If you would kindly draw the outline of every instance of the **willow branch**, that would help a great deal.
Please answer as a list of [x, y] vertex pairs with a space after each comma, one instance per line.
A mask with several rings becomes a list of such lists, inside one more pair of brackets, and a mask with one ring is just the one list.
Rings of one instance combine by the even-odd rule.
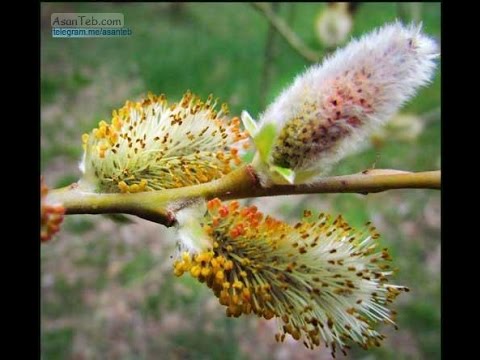
[[374, 193], [396, 189], [441, 189], [441, 171], [413, 172], [405, 172], [394, 170], [371, 170], [356, 174], [323, 178], [310, 185], [281, 185], [263, 186], [258, 179], [252, 167], [248, 165], [238, 169], [218, 180], [203, 184], [175, 189], [123, 194], [119, 193], [103, 194], [82, 191], [75, 183], [65, 188], [51, 190], [46, 201], [52, 203], [62, 203], [66, 210], [66, 214], [90, 214], [121, 213], [133, 215], [168, 226], [175, 225], [174, 213], [191, 201], [201, 198], [208, 199], [219, 198], [223, 200], [284, 195], [315, 194], [324, 193], [356, 193], [363, 194]]
[[262, 3], [254, 2], [250, 4], [263, 15], [269, 22], [273, 27], [284, 39], [294, 50], [307, 60], [311, 62], [318, 62], [320, 59], [320, 54], [313, 50], [308, 47], [296, 33], [292, 31], [286, 22], [281, 18], [275, 14], [269, 3]]

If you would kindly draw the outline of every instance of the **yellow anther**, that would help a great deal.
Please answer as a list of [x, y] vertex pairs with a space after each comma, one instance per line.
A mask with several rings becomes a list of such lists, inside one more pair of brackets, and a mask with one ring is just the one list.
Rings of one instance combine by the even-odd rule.
[[213, 255], [211, 252], [204, 252], [195, 256], [195, 261], [198, 262], [203, 262], [201, 261], [208, 263], [212, 259]]
[[237, 280], [232, 284], [232, 287], [240, 290], [243, 288], [243, 283]]
[[121, 118], [115, 117], [112, 119], [112, 123], [113, 127], [117, 130], [120, 130], [123, 124], [121, 120], [119, 119]]
[[130, 192], [134, 193], [139, 192], [140, 188], [138, 184], [132, 184], [130, 187]]
[[203, 269], [202, 267], [201, 274], [203, 277], [208, 277], [210, 275], [211, 271], [211, 269], [207, 267], [204, 267]]
[[118, 183], [118, 187], [122, 193], [125, 193], [129, 191], [129, 187], [126, 183], [125, 181], [121, 181]]
[[238, 295], [236, 295], [236, 294], [232, 296], [231, 299], [231, 303], [236, 305], [240, 303], [240, 299]]
[[147, 186], [148, 182], [146, 179], [142, 179], [139, 184], [140, 191], [141, 191], [145, 190], [146, 186]]
[[223, 283], [223, 281], [225, 277], [224, 272], [220, 270], [221, 271], [217, 271], [215, 277], [217, 281], [218, 282]]
[[221, 267], [220, 266], [220, 265], [216, 258], [212, 258], [214, 259], [211, 259], [210, 264], [211, 262], [212, 267], [217, 268]]
[[183, 275], [184, 274], [184, 270], [183, 270], [182, 266], [175, 266], [174, 271], [174, 275], [178, 277]]
[[108, 148], [108, 146], [104, 144], [100, 144], [100, 146], [99, 144], [97, 148], [98, 150], [98, 154], [100, 158], [104, 158], [105, 157], [105, 153]]
[[218, 263], [220, 266], [224, 265], [224, 264], [226, 260], [223, 256], [217, 256], [217, 258], [216, 258]]
[[231, 260], [227, 260], [224, 265], [225, 266], [223, 266], [225, 270], [232, 270], [234, 266], [233, 262]]
[[195, 266], [193, 266], [190, 270], [191, 275], [196, 278], [198, 278], [198, 276], [199, 276], [201, 272], [201, 268], [197, 265]]
[[101, 126], [100, 126], [96, 134], [96, 137], [100, 139], [100, 138], [104, 138], [106, 135], [107, 131], [107, 127], [103, 125]]
[[118, 133], [114, 132], [111, 132], [110, 137], [109, 135], [109, 140], [112, 145], [116, 143], [118, 139]]
[[249, 289], [247, 288], [243, 288], [242, 293], [243, 297], [245, 301], [250, 301], [251, 299], [251, 293]]

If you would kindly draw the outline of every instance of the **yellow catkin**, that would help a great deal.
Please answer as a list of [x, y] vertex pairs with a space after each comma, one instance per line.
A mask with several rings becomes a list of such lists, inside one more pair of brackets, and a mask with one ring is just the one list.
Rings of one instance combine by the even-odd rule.
[[228, 107], [222, 104], [220, 112], [215, 110], [216, 102], [211, 95], [205, 102], [188, 90], [178, 103], [168, 104], [165, 96], [148, 93], [147, 97], [137, 102], [127, 101], [122, 108], [112, 111], [111, 124], [102, 119], [92, 133], [82, 135], [82, 142], [85, 153], [83, 164], [84, 173], [83, 181], [93, 183], [101, 192], [135, 192], [177, 188], [208, 182], [222, 177], [241, 164], [239, 150], [246, 143], [247, 134], [240, 129], [240, 122], [237, 117], [227, 118]]
[[[209, 287], [226, 308], [226, 314], [233, 317], [253, 313], [266, 319], [277, 318], [283, 331], [275, 337], [282, 342], [286, 334], [312, 348], [323, 342], [345, 351], [349, 339], [364, 347], [369, 347], [381, 341], [384, 337], [373, 329], [374, 319], [393, 324], [393, 313], [387, 307], [405, 287], [387, 284], [386, 280], [390, 273], [388, 266], [390, 257], [385, 249], [377, 251], [376, 230], [369, 225], [359, 231], [353, 229], [340, 216], [334, 219], [324, 213], [315, 218], [310, 211], [305, 211], [303, 220], [292, 226], [260, 213], [255, 206], [241, 208], [236, 200], [224, 205], [218, 198], [207, 203], [208, 212], [202, 223], [206, 234], [211, 237], [212, 247], [196, 254], [184, 252], [174, 264], [174, 274], [180, 276], [187, 272]], [[373, 309], [381, 309], [373, 314]], [[354, 269], [362, 269], [361, 273]]]

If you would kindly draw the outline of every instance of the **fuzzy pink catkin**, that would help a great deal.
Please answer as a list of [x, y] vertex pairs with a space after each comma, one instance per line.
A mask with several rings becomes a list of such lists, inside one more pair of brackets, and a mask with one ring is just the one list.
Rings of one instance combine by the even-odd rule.
[[381, 27], [357, 40], [352, 40], [347, 46], [339, 50], [320, 64], [312, 66], [296, 78], [293, 84], [285, 90], [266, 110], [260, 117], [260, 127], [273, 122], [278, 130], [269, 159], [269, 164], [292, 169], [296, 172], [309, 172], [315, 175], [323, 175], [333, 164], [353, 151], [370, 134], [386, 121], [409, 99], [414, 95], [418, 88], [430, 82], [436, 66], [434, 59], [439, 55], [438, 48], [434, 40], [421, 33], [421, 26], [406, 26], [398, 22]]

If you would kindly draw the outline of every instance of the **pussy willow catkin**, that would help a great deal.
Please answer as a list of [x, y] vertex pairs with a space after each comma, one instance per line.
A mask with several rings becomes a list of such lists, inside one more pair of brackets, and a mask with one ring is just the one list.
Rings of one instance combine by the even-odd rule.
[[[306, 173], [296, 177], [296, 182], [303, 182], [307, 178], [324, 174], [333, 164], [351, 152], [376, 129], [385, 122], [409, 99], [414, 95], [418, 88], [426, 84], [431, 80], [435, 67], [435, 59], [438, 55], [438, 49], [434, 41], [422, 33], [419, 26], [405, 26], [400, 23], [394, 23], [383, 27], [356, 40], [351, 41], [347, 46], [337, 51], [322, 63], [311, 67], [298, 77], [266, 110], [260, 117], [259, 122], [260, 128], [273, 123], [277, 132], [267, 161], [269, 166], [276, 166], [294, 170], [297, 174]], [[265, 175], [268, 179], [268, 166], [262, 168], [267, 170]]]
[[41, 221], [40, 238], [42, 243], [51, 240], [54, 234], [56, 234], [60, 229], [60, 225], [63, 221], [65, 212], [65, 208], [60, 203], [54, 204], [50, 204], [45, 201], [48, 194], [49, 190], [45, 183], [43, 178], [41, 178]]
[[385, 337], [372, 328], [376, 322], [394, 323], [394, 312], [387, 307], [405, 287], [388, 284], [388, 276], [393, 274], [387, 249], [379, 250], [377, 240], [379, 236], [374, 227], [368, 224], [361, 230], [352, 229], [340, 216], [334, 219], [324, 214], [315, 216], [307, 210], [302, 220], [293, 226], [258, 212], [255, 206], [241, 208], [237, 201], [224, 204], [216, 199], [209, 202], [206, 217], [200, 221], [205, 236], [209, 239], [203, 249], [183, 251], [174, 265], [174, 271], [177, 276], [187, 273], [208, 286], [226, 309], [227, 316], [237, 317], [243, 314], [255, 314], [266, 319], [277, 318], [279, 327], [276, 341], [283, 341], [287, 333], [312, 349], [322, 343], [331, 347], [333, 353], [338, 348], [345, 352], [349, 342], [354, 342], [365, 348], [376, 345]]
[[156, 96], [152, 94], [138, 102], [127, 101], [124, 107], [113, 111], [111, 123], [103, 121], [91, 133], [83, 135], [84, 155], [81, 165], [83, 175], [80, 185], [101, 192], [134, 192], [175, 188], [204, 183], [219, 178], [228, 173], [241, 162], [238, 152], [238, 148], [247, 135], [239, 129], [239, 118], [227, 119], [228, 107], [224, 103], [219, 111], [215, 110], [216, 100], [211, 96], [205, 101], [188, 91], [179, 102], [169, 104], [164, 95]]

